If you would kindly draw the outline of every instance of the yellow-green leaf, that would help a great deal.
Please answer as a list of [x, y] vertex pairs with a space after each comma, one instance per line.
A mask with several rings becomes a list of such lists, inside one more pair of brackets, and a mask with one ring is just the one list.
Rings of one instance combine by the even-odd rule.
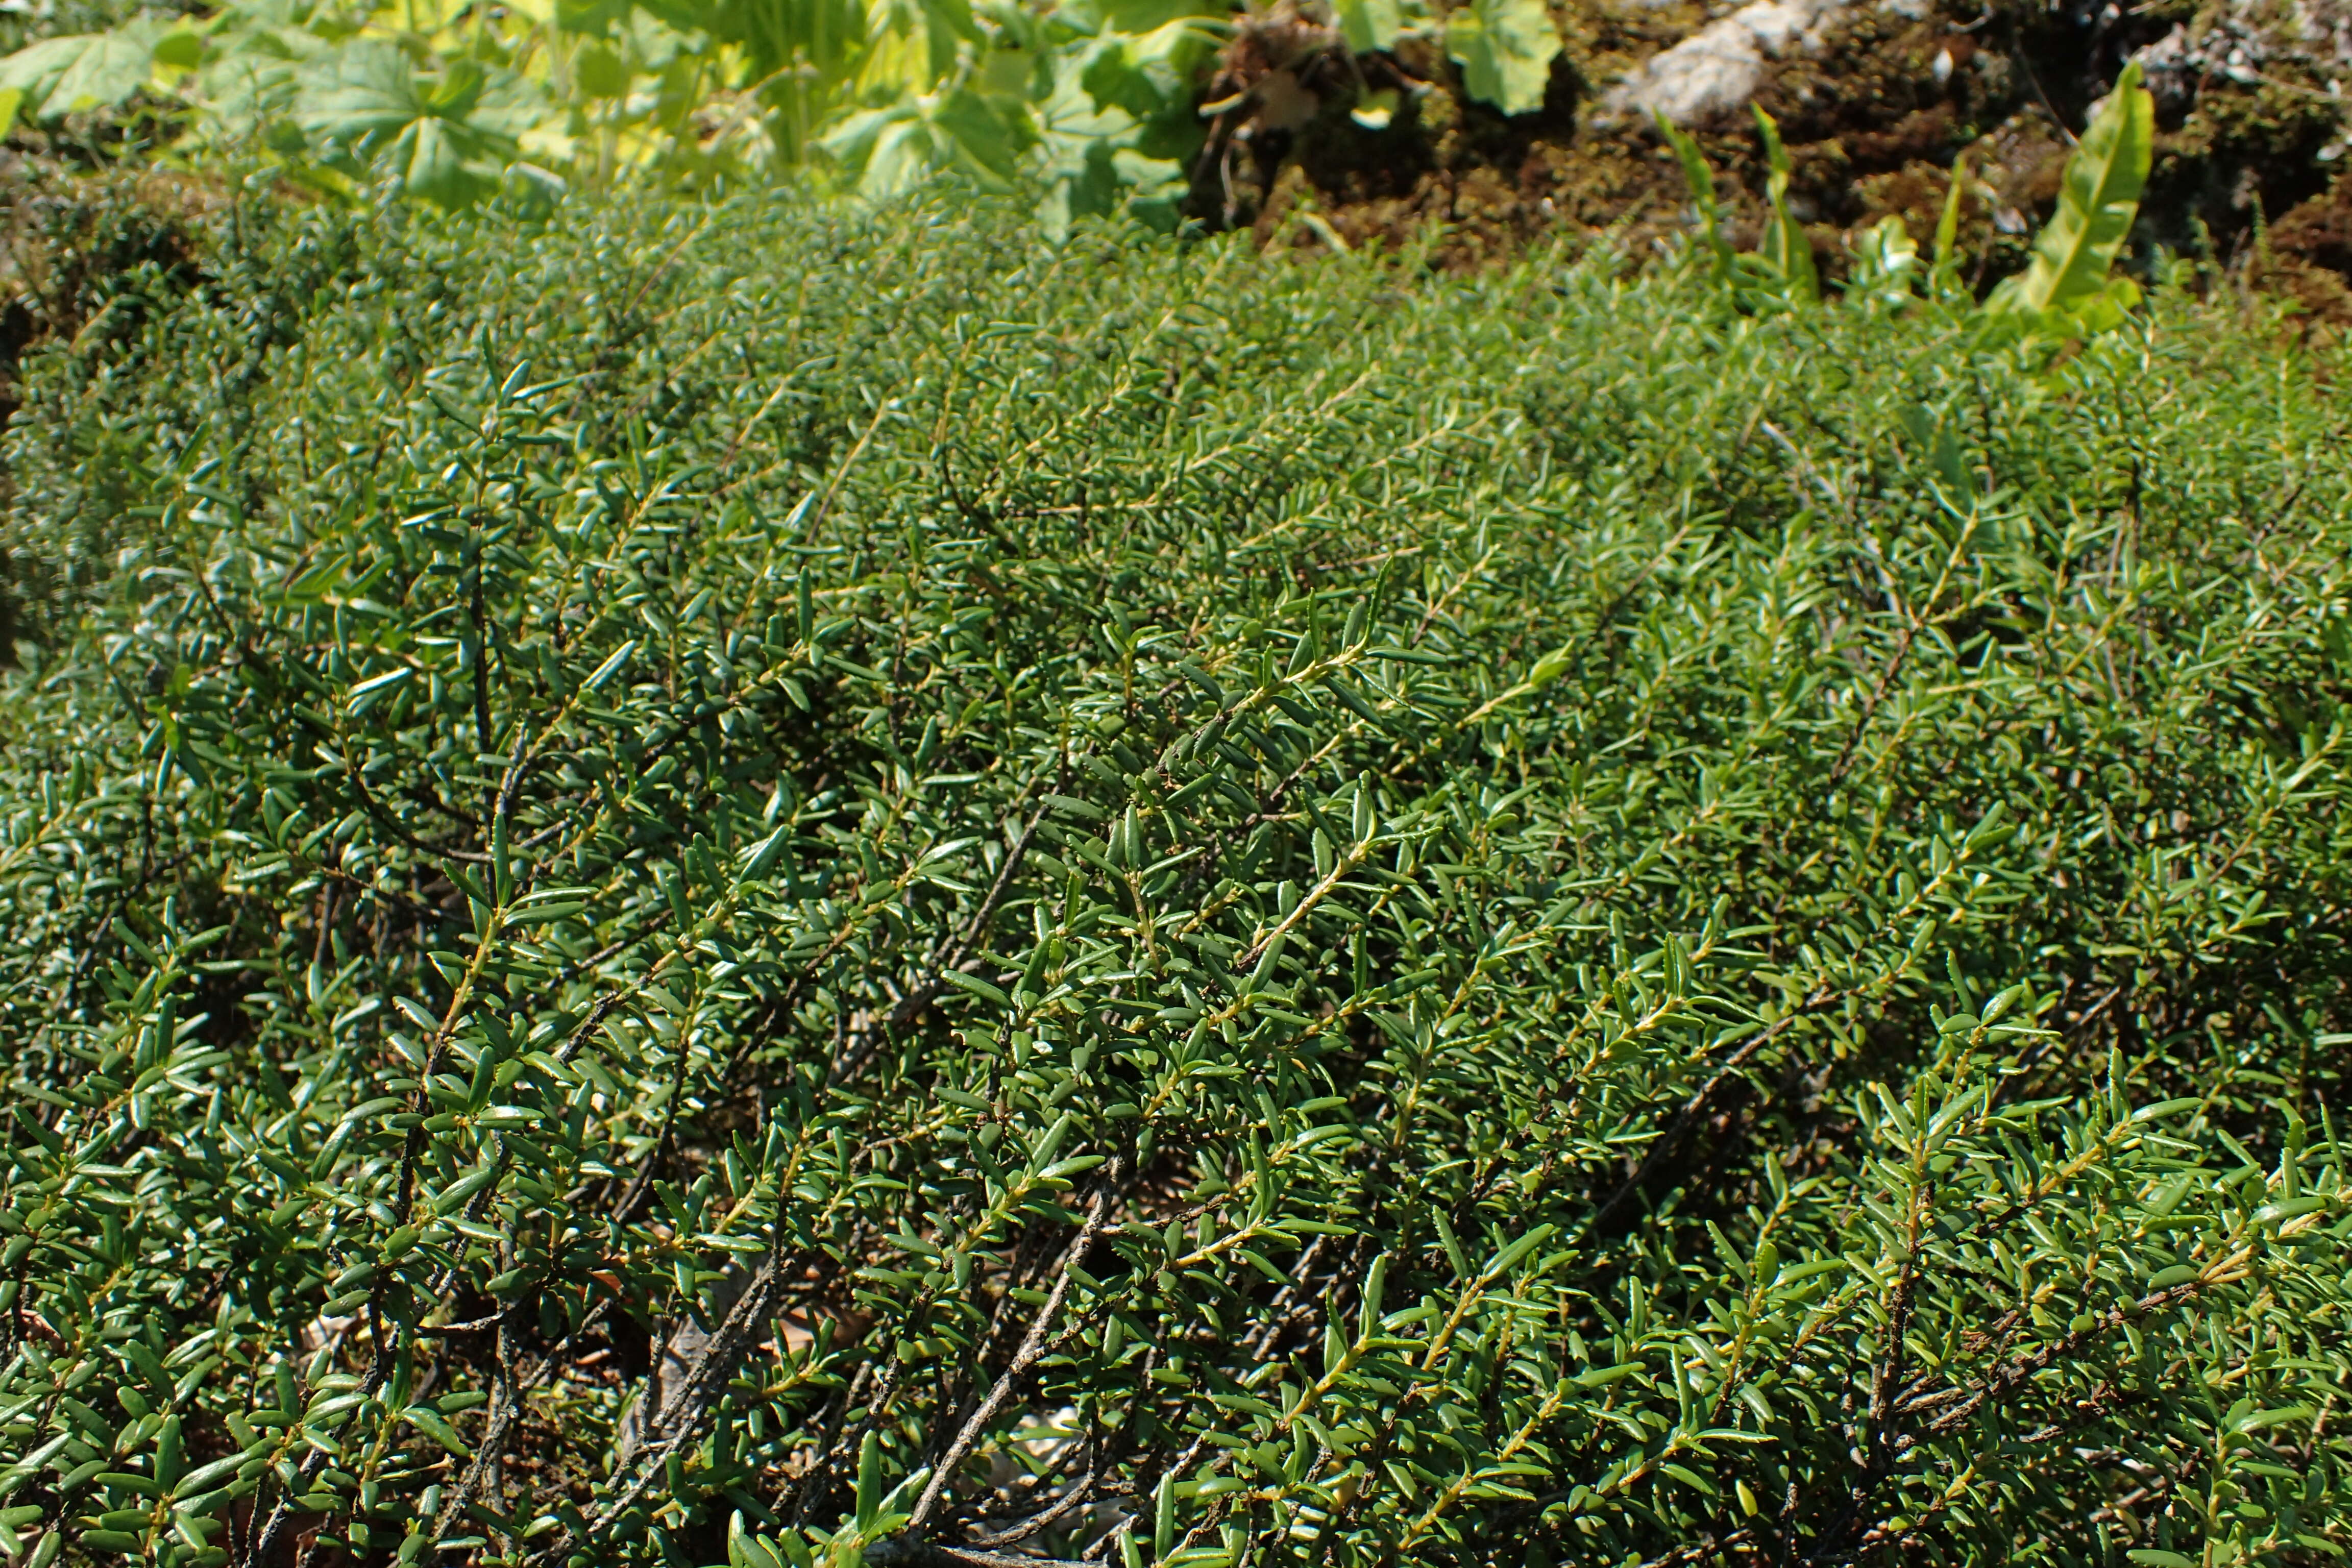
[[2025, 317], [2036, 322], [2053, 314], [2063, 317], [2115, 300], [2107, 292], [2107, 274], [2129, 235], [2150, 164], [2153, 138], [2153, 100], [2140, 84], [2140, 67], [2134, 61], [2126, 68], [2067, 163], [2056, 212], [2035, 240], [2032, 262], [2024, 273], [2005, 280], [1986, 303], [1990, 316]]
[[1560, 39], [1543, 0], [1474, 0], [1447, 17], [1446, 33], [1449, 54], [1462, 66], [1464, 85], [1470, 96], [1510, 114], [1523, 114], [1542, 106], [1552, 61], [1560, 51]]

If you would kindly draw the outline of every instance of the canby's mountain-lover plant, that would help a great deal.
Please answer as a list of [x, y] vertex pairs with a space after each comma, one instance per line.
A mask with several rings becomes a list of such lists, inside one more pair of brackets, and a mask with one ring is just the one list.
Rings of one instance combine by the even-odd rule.
[[1087, 228], [1059, 251], [983, 213], [856, 219], [748, 203], [655, 218], [620, 205], [541, 230], [245, 216], [196, 295], [131, 281], [102, 329], [28, 365], [7, 540], [23, 663], [0, 702], [11, 1157], [0, 1188], [0, 1551], [65, 1562], [1305, 1564], [1603, 1563], [2305, 1563], [2345, 1546], [2344, 797], [2347, 485], [2332, 405], [2294, 365], [2175, 300], [2042, 372], [1937, 307], [1743, 316], [1697, 279], [1545, 268], [1439, 284], [1353, 260], [1310, 271]]

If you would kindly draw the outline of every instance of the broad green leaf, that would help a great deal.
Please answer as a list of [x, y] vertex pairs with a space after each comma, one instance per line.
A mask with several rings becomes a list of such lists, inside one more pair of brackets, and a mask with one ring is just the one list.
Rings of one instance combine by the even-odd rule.
[[557, 26], [564, 31], [599, 37], [608, 36], [615, 26], [627, 18], [633, 7], [634, 0], [554, 0], [553, 16]]
[[915, 187], [933, 171], [932, 146], [928, 128], [914, 107], [908, 105], [861, 111], [849, 117], [823, 138], [822, 146], [854, 176], [855, 189], [868, 201], [883, 200]]
[[[1087, 49], [1062, 60], [1054, 90], [1033, 110], [1037, 145], [1027, 154], [1030, 165], [1047, 179], [1047, 191], [1036, 210], [1048, 233], [1058, 239], [1076, 216], [1107, 214], [1123, 208], [1158, 229], [1171, 228], [1176, 219], [1175, 203], [1186, 188], [1185, 167], [1202, 134], [1182, 97], [1175, 100], [1178, 112], [1148, 121], [1114, 104], [1103, 105], [1082, 83], [1082, 63], [1095, 58]], [[1129, 90], [1130, 85], [1113, 80], [1114, 90]]]
[[1401, 0], [1337, 0], [1334, 9], [1343, 39], [1349, 47], [1359, 55], [1373, 53], [1394, 43], [1405, 27]]
[[1148, 34], [1180, 21], [1223, 23], [1231, 16], [1230, 10], [1204, 0], [1089, 0], [1090, 9], [1099, 19], [1097, 25], [1115, 33], [1131, 35]]
[[496, 186], [496, 174], [492, 169], [470, 167], [461, 130], [438, 117], [426, 116], [414, 121], [401, 130], [385, 153], [385, 161], [399, 176], [405, 191], [449, 209], [466, 205]]
[[2061, 318], [2115, 300], [2105, 293], [2108, 272], [2130, 233], [2150, 164], [2153, 139], [2153, 99], [2140, 85], [2140, 68], [2136, 60], [2126, 67], [2065, 165], [2057, 209], [2035, 240], [2028, 269], [2004, 281], [1986, 301], [1985, 311], [1993, 316], [2022, 317], [2035, 323], [2053, 315]]
[[301, 68], [294, 114], [295, 122], [310, 135], [362, 161], [382, 163], [409, 194], [450, 209], [465, 206], [498, 188], [517, 149], [514, 133], [528, 120], [527, 96], [509, 77], [494, 78], [472, 61], [457, 60], [437, 79], [419, 73], [404, 52], [386, 40], [362, 37], [352, 40]]
[[1017, 47], [999, 47], [983, 51], [969, 83], [985, 96], [1011, 96], [1024, 99], [1037, 95], [1040, 68], [1050, 74], [1051, 63], [1035, 52]]
[[973, 92], [961, 89], [935, 98], [854, 116], [826, 139], [826, 149], [855, 173], [857, 194], [868, 200], [883, 200], [911, 189], [936, 174], [954, 169], [988, 189], [1008, 190], [1018, 170], [1020, 154], [1034, 141], [1034, 130]]
[[1108, 37], [1087, 49], [1080, 79], [1098, 107], [1119, 107], [1140, 121], [1162, 114], [1188, 100], [1195, 76], [1215, 47], [1215, 37], [1203, 29], [1195, 19], [1186, 18], [1167, 23], [1145, 34]]
[[942, 163], [968, 174], [985, 188], [1008, 191], [1017, 174], [1021, 153], [1034, 141], [1034, 133], [1019, 107], [1000, 100], [994, 103], [966, 89], [943, 95], [931, 108], [928, 117]]
[[72, 59], [43, 95], [41, 111], [47, 118], [101, 107], [116, 107], [130, 98], [152, 75], [156, 31], [142, 20], [94, 39]]
[[352, 144], [392, 136], [431, 112], [425, 100], [430, 89], [407, 55], [387, 40], [358, 37], [310, 64], [303, 72], [295, 117], [304, 130], [324, 140]]
[[[299, 91], [299, 63], [326, 54], [336, 47], [302, 29], [261, 28], [215, 37], [208, 44], [207, 55], [193, 80], [194, 95], [207, 105], [216, 124], [223, 127], [257, 128], [270, 125], [289, 111]], [[298, 139], [299, 128], [288, 127]]]
[[632, 74], [617, 51], [604, 43], [594, 43], [582, 48], [572, 57], [572, 65], [574, 83], [579, 91], [592, 98], [616, 99], [626, 96]]
[[956, 72], [961, 48], [982, 41], [964, 0], [868, 0], [866, 23], [867, 52], [856, 78], [860, 93], [927, 93]]
[[53, 121], [69, 113], [120, 106], [146, 83], [153, 70], [156, 43], [164, 36], [162, 25], [143, 16], [107, 33], [69, 36], [42, 40], [0, 60], [0, 88], [20, 91], [22, 104], [39, 119]]
[[165, 33], [156, 41], [152, 52], [154, 65], [180, 70], [192, 70], [201, 66], [205, 55], [205, 45], [203, 37], [192, 29], [182, 27]]
[[1525, 113], [1542, 106], [1553, 60], [1560, 53], [1560, 38], [1544, 0], [1472, 0], [1471, 4], [1451, 13], [1446, 21], [1447, 51], [1462, 67], [1464, 87], [1470, 96], [1510, 114]]

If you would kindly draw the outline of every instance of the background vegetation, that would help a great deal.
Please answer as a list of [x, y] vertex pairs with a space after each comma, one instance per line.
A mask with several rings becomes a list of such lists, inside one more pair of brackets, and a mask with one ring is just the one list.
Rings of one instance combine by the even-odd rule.
[[2155, 92], [2153, 191], [2136, 239], [2248, 276], [2337, 326], [2352, 321], [2352, 191], [2341, 80], [2352, 47], [2352, 5], [2163, 0], [2120, 9], [2083, 1], [1737, 6], [1728, 0], [1088, 0], [1028, 5], [962, 0], [566, 0], [514, 6], [352, 3], [132, 5], [129, 0], [30, 0], [1, 16], [0, 115], [33, 167], [162, 163], [199, 195], [244, 182], [338, 201], [389, 188], [444, 207], [498, 198], [527, 207], [623, 184], [709, 190], [778, 184], [879, 197], [943, 171], [1035, 204], [1052, 234], [1077, 215], [1120, 210], [1157, 226], [1248, 227], [1269, 246], [1394, 248], [1425, 227], [1441, 230], [1440, 265], [1474, 266], [1558, 232], [1616, 232], [1640, 248], [1682, 226], [1685, 189], [1646, 118], [1663, 107], [1726, 174], [1726, 213], [1747, 245], [1764, 226], [1768, 160], [1746, 112], [1752, 100], [1782, 127], [1790, 205], [1825, 277], [1841, 275], [1860, 237], [1893, 216], [1923, 241], [1957, 190], [1967, 281], [1979, 294], [2021, 267], [2091, 108], [2137, 60]]
[[1454, 59], [1467, 94], [1510, 114], [1538, 106], [1560, 39], [1541, 0], [1475, 0], [1462, 7], [1351, 0], [1333, 27], [1290, 16], [1239, 16], [1225, 0], [1082, 0], [1041, 7], [982, 0], [889, 0], [869, 6], [833, 0], [694, 0], [650, 5], [558, 0], [544, 5], [243, 0], [173, 22], [142, 10], [110, 27], [47, 36], [0, 61], [0, 110], [52, 124], [95, 111], [142, 126], [201, 164], [275, 168], [315, 191], [348, 195], [382, 178], [404, 194], [454, 209], [501, 193], [542, 200], [639, 175], [688, 184], [801, 173], [874, 198], [896, 195], [946, 169], [999, 192], [1042, 184], [1048, 224], [1123, 205], [1168, 226], [1203, 140], [1199, 91], [1222, 45], [1273, 53], [1281, 69], [1327, 53], [1357, 77], [1360, 120], [1385, 124], [1408, 78], [1373, 57], [1412, 37]]
[[746, 199], [568, 207], [551, 224], [236, 204], [194, 266], [144, 261], [94, 281], [84, 324], [27, 358], [7, 447], [16, 673], [1, 707], [12, 1149], [0, 1190], [0, 1551], [55, 1563], [2318, 1563], [2345, 1547], [2344, 793], [2347, 469], [2325, 365], [2162, 289], [2137, 320], [2063, 352], [1901, 284], [1791, 310], [1791, 251], [1642, 277], [1551, 255], [1458, 283], [1355, 259], [1304, 269], [1084, 223], [1064, 247], [961, 200], [878, 217]]

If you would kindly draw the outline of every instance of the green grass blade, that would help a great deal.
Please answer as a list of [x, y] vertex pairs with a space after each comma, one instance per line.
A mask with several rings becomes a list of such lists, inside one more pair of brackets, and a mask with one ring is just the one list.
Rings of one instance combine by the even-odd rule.
[[1711, 170], [1693, 137], [1661, 116], [1656, 117], [1657, 125], [1680, 161], [1702, 231], [1703, 242], [1710, 252], [1713, 272], [1719, 278], [1728, 278], [1734, 263], [1734, 254], [1722, 230], [1721, 213]]
[[1787, 297], [1793, 302], [1814, 303], [1820, 299], [1819, 283], [1810, 243], [1803, 228], [1790, 208], [1788, 195], [1792, 163], [1780, 135], [1775, 120], [1759, 107], [1750, 106], [1764, 142], [1770, 173], [1767, 185], [1770, 216], [1765, 229], [1760, 253], [1768, 268], [1780, 278]]
[[1935, 234], [1930, 292], [1937, 299], [1949, 299], [1960, 292], [1958, 234], [1967, 180], [1967, 161], [1965, 155], [1954, 161], [1946, 198]]

